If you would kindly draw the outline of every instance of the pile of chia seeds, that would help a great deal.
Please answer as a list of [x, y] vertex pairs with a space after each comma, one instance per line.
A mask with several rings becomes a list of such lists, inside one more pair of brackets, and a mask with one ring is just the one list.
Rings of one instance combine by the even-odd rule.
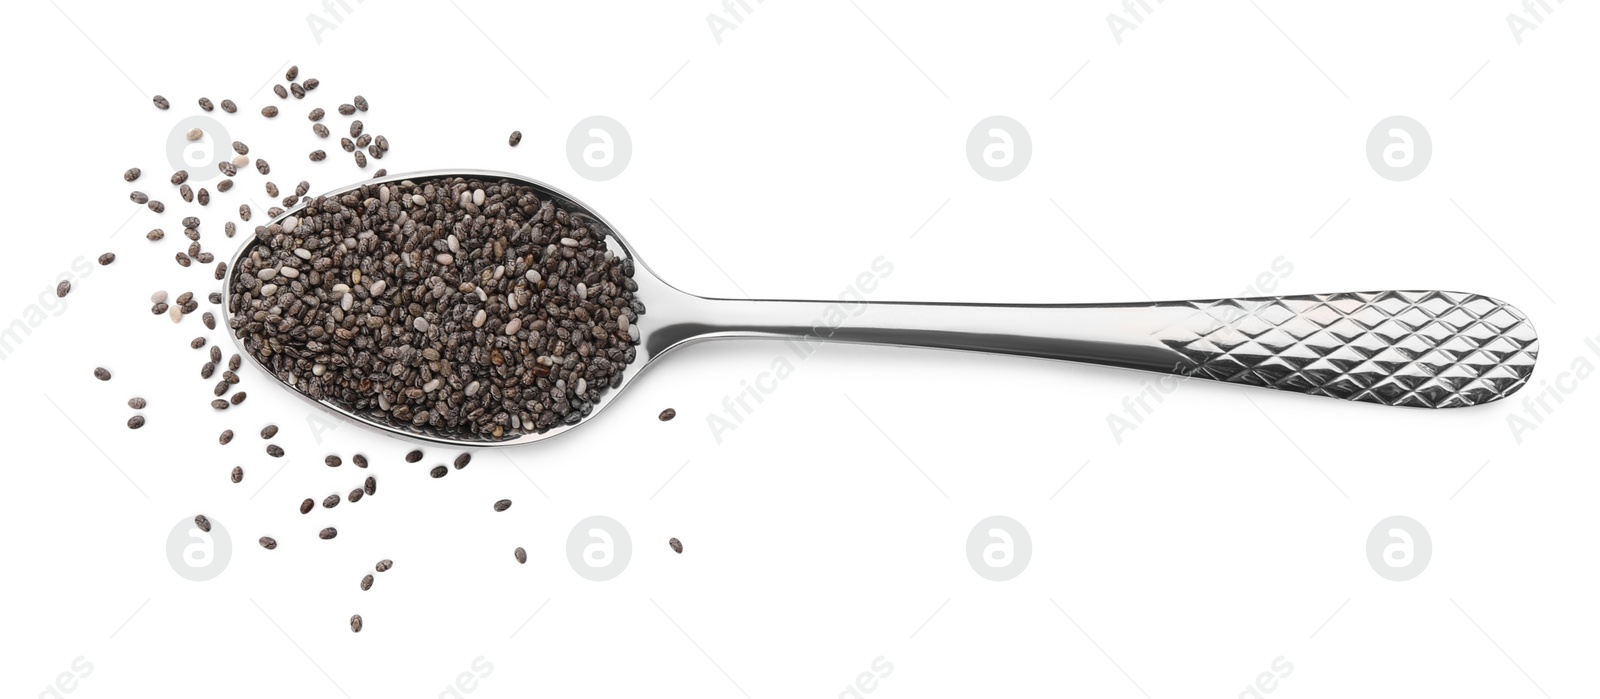
[[396, 424], [456, 438], [497, 441], [577, 422], [590, 412], [605, 391], [621, 385], [623, 369], [636, 359], [637, 320], [645, 308], [634, 296], [633, 262], [608, 250], [604, 234], [521, 183], [457, 178], [364, 184], [345, 192], [311, 199], [299, 213], [256, 229], [256, 240], [230, 281], [230, 326], [249, 352], [282, 381], [306, 395]]

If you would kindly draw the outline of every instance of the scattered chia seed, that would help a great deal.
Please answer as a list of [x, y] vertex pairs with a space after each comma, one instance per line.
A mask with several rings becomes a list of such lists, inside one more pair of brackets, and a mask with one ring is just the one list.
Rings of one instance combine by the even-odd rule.
[[259, 539], [259, 543], [264, 549], [271, 550], [275, 549], [277, 547], [277, 543], [275, 539], [267, 536], [264, 536]]
[[112, 377], [111, 373], [103, 367], [97, 367], [94, 371], [94, 377], [102, 381], [109, 381]]
[[374, 582], [374, 576], [371, 574], [367, 574], [360, 580], [360, 588], [362, 591], [366, 591], [370, 589]]
[[147, 401], [141, 397], [134, 397], [129, 399], [128, 404], [131, 409], [140, 410], [147, 406]]
[[98, 259], [99, 264], [103, 266], [109, 265], [115, 261], [116, 257], [114, 253], [107, 252], [101, 255]]
[[[262, 108], [261, 113], [264, 117], [271, 118], [277, 116], [279, 109], [275, 106], [270, 105]], [[276, 88], [282, 90], [281, 85]]]
[[134, 182], [141, 176], [142, 172], [139, 168], [131, 168], [126, 170], [123, 176], [126, 182]]
[[519, 564], [525, 564], [527, 559], [526, 551], [521, 547], [517, 547], [513, 552], [515, 558]]
[[375, 566], [376, 572], [381, 573], [386, 571], [393, 567], [393, 561], [389, 559], [382, 559]]
[[140, 415], [136, 415], [129, 418], [127, 425], [130, 429], [140, 429], [145, 423], [145, 418]]
[[303, 515], [308, 513], [315, 507], [315, 503], [313, 499], [307, 498], [300, 504], [300, 513]]
[[672, 420], [677, 415], [675, 409], [669, 408], [662, 411], [659, 416], [659, 420], [664, 422]]
[[363, 486], [363, 492], [369, 496], [375, 494], [376, 488], [376, 479], [372, 476], [368, 476], [365, 480]]
[[319, 537], [324, 540], [329, 540], [335, 538], [337, 535], [337, 530], [332, 527], [322, 529], [319, 533]]
[[430, 470], [430, 476], [436, 479], [444, 477], [449, 471], [446, 466], [440, 465]]
[[273, 458], [281, 458], [284, 454], [284, 450], [276, 445], [269, 444], [266, 448], [266, 453]]
[[262, 439], [270, 439], [278, 433], [278, 426], [269, 424], [260, 430], [260, 435]]
[[241, 466], [235, 466], [232, 470], [230, 476], [232, 482], [236, 484], [242, 482], [244, 472]]
[[228, 99], [223, 99], [220, 103], [221, 108], [228, 113], [235, 113], [237, 110], [235, 103]]
[[472, 457], [470, 453], [461, 453], [454, 461], [454, 467], [458, 470], [466, 467], [470, 462]]
[[342, 459], [336, 455], [330, 455], [325, 458], [326, 467], [339, 467], [342, 463]]
[[502, 499], [494, 503], [493, 508], [495, 512], [503, 512], [510, 508], [512, 504], [511, 500], [507, 499]]
[[210, 532], [211, 528], [209, 520], [203, 515], [197, 515], [194, 520], [197, 528], [204, 532]]
[[219, 437], [219, 443], [222, 445], [226, 445], [230, 443], [234, 436], [234, 432], [230, 429], [225, 429]]
[[331, 509], [340, 503], [340, 498], [337, 494], [333, 494], [326, 497], [322, 503], [322, 507]]
[[351, 461], [359, 468], [363, 468], [364, 469], [368, 467], [368, 462], [365, 456], [361, 454], [354, 454]]
[[420, 450], [413, 450], [405, 455], [405, 461], [408, 463], [418, 463], [423, 457], [423, 452]]
[[350, 625], [352, 632], [359, 633], [363, 627], [363, 622], [361, 616], [359, 614], [351, 616]]
[[669, 545], [675, 553], [681, 554], [683, 550], [683, 547], [680, 541], [676, 538], [669, 538]]
[[154, 104], [158, 109], [165, 110], [169, 109], [170, 104], [166, 98], [160, 95], [155, 95], [152, 100]]
[[63, 298], [70, 293], [72, 287], [70, 281], [64, 280], [59, 282], [56, 288], [56, 294], [59, 298]]
[[357, 488], [350, 492], [346, 499], [347, 501], [352, 503], [359, 502], [362, 498], [364, 494], [363, 489]]
[[516, 147], [520, 142], [522, 138], [522, 135], [520, 131], [513, 131], [509, 137], [509, 146]]

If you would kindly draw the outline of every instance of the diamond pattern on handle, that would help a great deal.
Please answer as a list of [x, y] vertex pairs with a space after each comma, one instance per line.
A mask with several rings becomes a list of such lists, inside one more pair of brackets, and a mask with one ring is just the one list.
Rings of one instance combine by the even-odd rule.
[[1157, 303], [1157, 307], [1193, 309], [1192, 316], [1158, 333], [1156, 338], [1194, 363], [1181, 372], [1215, 380], [1388, 405], [1434, 408], [1463, 407], [1497, 400], [1519, 389], [1532, 373], [1538, 350], [1535, 329], [1521, 312], [1500, 300], [1474, 294], [1436, 291], [1380, 291], [1279, 297]]

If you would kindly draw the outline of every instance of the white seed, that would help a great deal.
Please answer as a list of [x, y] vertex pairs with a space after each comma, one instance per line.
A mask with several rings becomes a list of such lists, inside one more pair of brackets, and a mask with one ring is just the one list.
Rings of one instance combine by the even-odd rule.
[[275, 284], [265, 284], [260, 289], [262, 296], [272, 296], [279, 290], [279, 286]]
[[452, 234], [447, 237], [447, 245], [452, 254], [460, 254], [460, 248], [459, 241], [456, 235]]
[[629, 317], [625, 314], [620, 314], [617, 319], [618, 329], [625, 332], [629, 331], [630, 324]]
[[274, 268], [262, 268], [255, 273], [258, 279], [265, 281], [270, 280], [277, 276], [278, 270]]
[[449, 265], [453, 263], [454, 259], [450, 253], [441, 253], [435, 256], [436, 262], [443, 265]]
[[464, 394], [469, 397], [475, 396], [478, 392], [480, 388], [480, 381], [472, 381], [464, 390]]
[[631, 341], [637, 343], [640, 339], [640, 331], [637, 325], [630, 325], [628, 329], [628, 333]]
[[351, 290], [351, 287], [348, 285], [343, 283], [339, 283], [332, 286], [332, 291], [337, 294], [340, 293], [345, 293]]
[[299, 221], [297, 217], [293, 216], [288, 216], [281, 223], [282, 228], [287, 231], [293, 231], [297, 226]]
[[486, 195], [483, 189], [475, 189], [472, 194], [472, 201], [474, 205], [482, 207], [486, 200]]
[[181, 321], [183, 317], [181, 305], [173, 305], [170, 308], [169, 315], [173, 323], [177, 323]]
[[327, 367], [323, 364], [318, 363], [314, 365], [312, 369], [312, 374], [315, 376], [320, 376], [324, 375]]
[[509, 336], [515, 335], [521, 328], [521, 322], [520, 318], [514, 318], [505, 326], [505, 334]]
[[380, 279], [371, 285], [370, 290], [371, 295], [375, 296], [381, 296], [387, 287], [386, 282]]
[[167, 291], [161, 290], [163, 291], [157, 291], [152, 294], [151, 299], [152, 304], [157, 304], [166, 302], [168, 300], [169, 296]]
[[422, 195], [414, 194], [411, 198], [411, 202], [417, 206], [426, 206], [427, 201]]
[[423, 317], [419, 317], [414, 320], [413, 326], [415, 330], [419, 332], [427, 332], [429, 329], [429, 324]]
[[387, 411], [391, 409], [392, 405], [384, 395], [380, 393], [378, 399], [380, 409]]
[[293, 252], [294, 255], [304, 260], [310, 260], [313, 254], [308, 249], [302, 248], [296, 248]]
[[246, 167], [250, 162], [248, 157], [244, 155], [236, 155], [230, 163], [236, 167]]
[[300, 277], [300, 273], [298, 269], [290, 266], [285, 266], [279, 271], [284, 277], [292, 279]]
[[480, 287], [475, 290], [476, 295], [479, 297], [480, 302], [487, 302], [488, 299], [486, 291]]
[[507, 295], [507, 305], [512, 310], [517, 310], [519, 306], [517, 295], [514, 293]]
[[471, 204], [472, 200], [472, 193], [468, 191], [462, 191], [460, 198], [460, 204], [465, 205]]
[[584, 283], [580, 282], [576, 285], [576, 291], [577, 295], [580, 300], [586, 300], [587, 294], [587, 287]]
[[493, 274], [493, 279], [498, 281], [503, 278], [504, 273], [505, 269], [504, 265], [498, 265], [495, 270]]
[[438, 389], [442, 383], [442, 379], [438, 378], [435, 378], [423, 385], [424, 392], [430, 393]]
[[568, 247], [578, 247], [578, 242], [575, 238], [565, 237], [560, 240], [560, 245]]
[[344, 311], [349, 311], [353, 307], [354, 295], [346, 292], [342, 297], [340, 303], [340, 308]]
[[386, 186], [380, 187], [379, 198], [380, 202], [387, 204], [390, 200], [391, 196], [390, 189]]
[[481, 328], [484, 324], [486, 320], [486, 311], [480, 308], [475, 315], [472, 323], [474, 328]]
[[541, 280], [541, 276], [537, 270], [531, 269], [525, 274], [526, 280], [531, 283], [537, 283]]
[[576, 385], [575, 394], [582, 396], [586, 391], [587, 386], [586, 379], [579, 378]]

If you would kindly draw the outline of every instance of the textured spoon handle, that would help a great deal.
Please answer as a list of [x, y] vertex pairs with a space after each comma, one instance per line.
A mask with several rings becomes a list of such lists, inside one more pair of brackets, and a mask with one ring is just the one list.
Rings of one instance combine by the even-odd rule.
[[[1535, 330], [1520, 310], [1496, 299], [1469, 293], [1437, 291], [1381, 291], [1256, 298], [1094, 305], [1033, 305], [932, 303], [708, 300], [712, 308], [694, 310], [693, 317], [718, 319], [666, 325], [646, 346], [653, 353], [693, 338], [747, 336], [790, 338], [795, 356], [803, 358], [819, 343], [834, 341], [944, 348], [1049, 358], [1145, 370], [1386, 405], [1433, 408], [1462, 407], [1499, 400], [1524, 385], [1533, 369], [1538, 351]], [[976, 377], [950, 376], [954, 390], [968, 390]]]
[[1190, 362], [1181, 372], [1216, 380], [1388, 405], [1434, 408], [1462, 407], [1493, 401], [1510, 394], [1527, 381], [1537, 360], [1537, 335], [1523, 313], [1501, 301], [1476, 294], [1436, 291], [1379, 291], [1246, 299], [1231, 299], [1153, 304], [1190, 311], [1181, 321], [1158, 332], [1156, 337]]

